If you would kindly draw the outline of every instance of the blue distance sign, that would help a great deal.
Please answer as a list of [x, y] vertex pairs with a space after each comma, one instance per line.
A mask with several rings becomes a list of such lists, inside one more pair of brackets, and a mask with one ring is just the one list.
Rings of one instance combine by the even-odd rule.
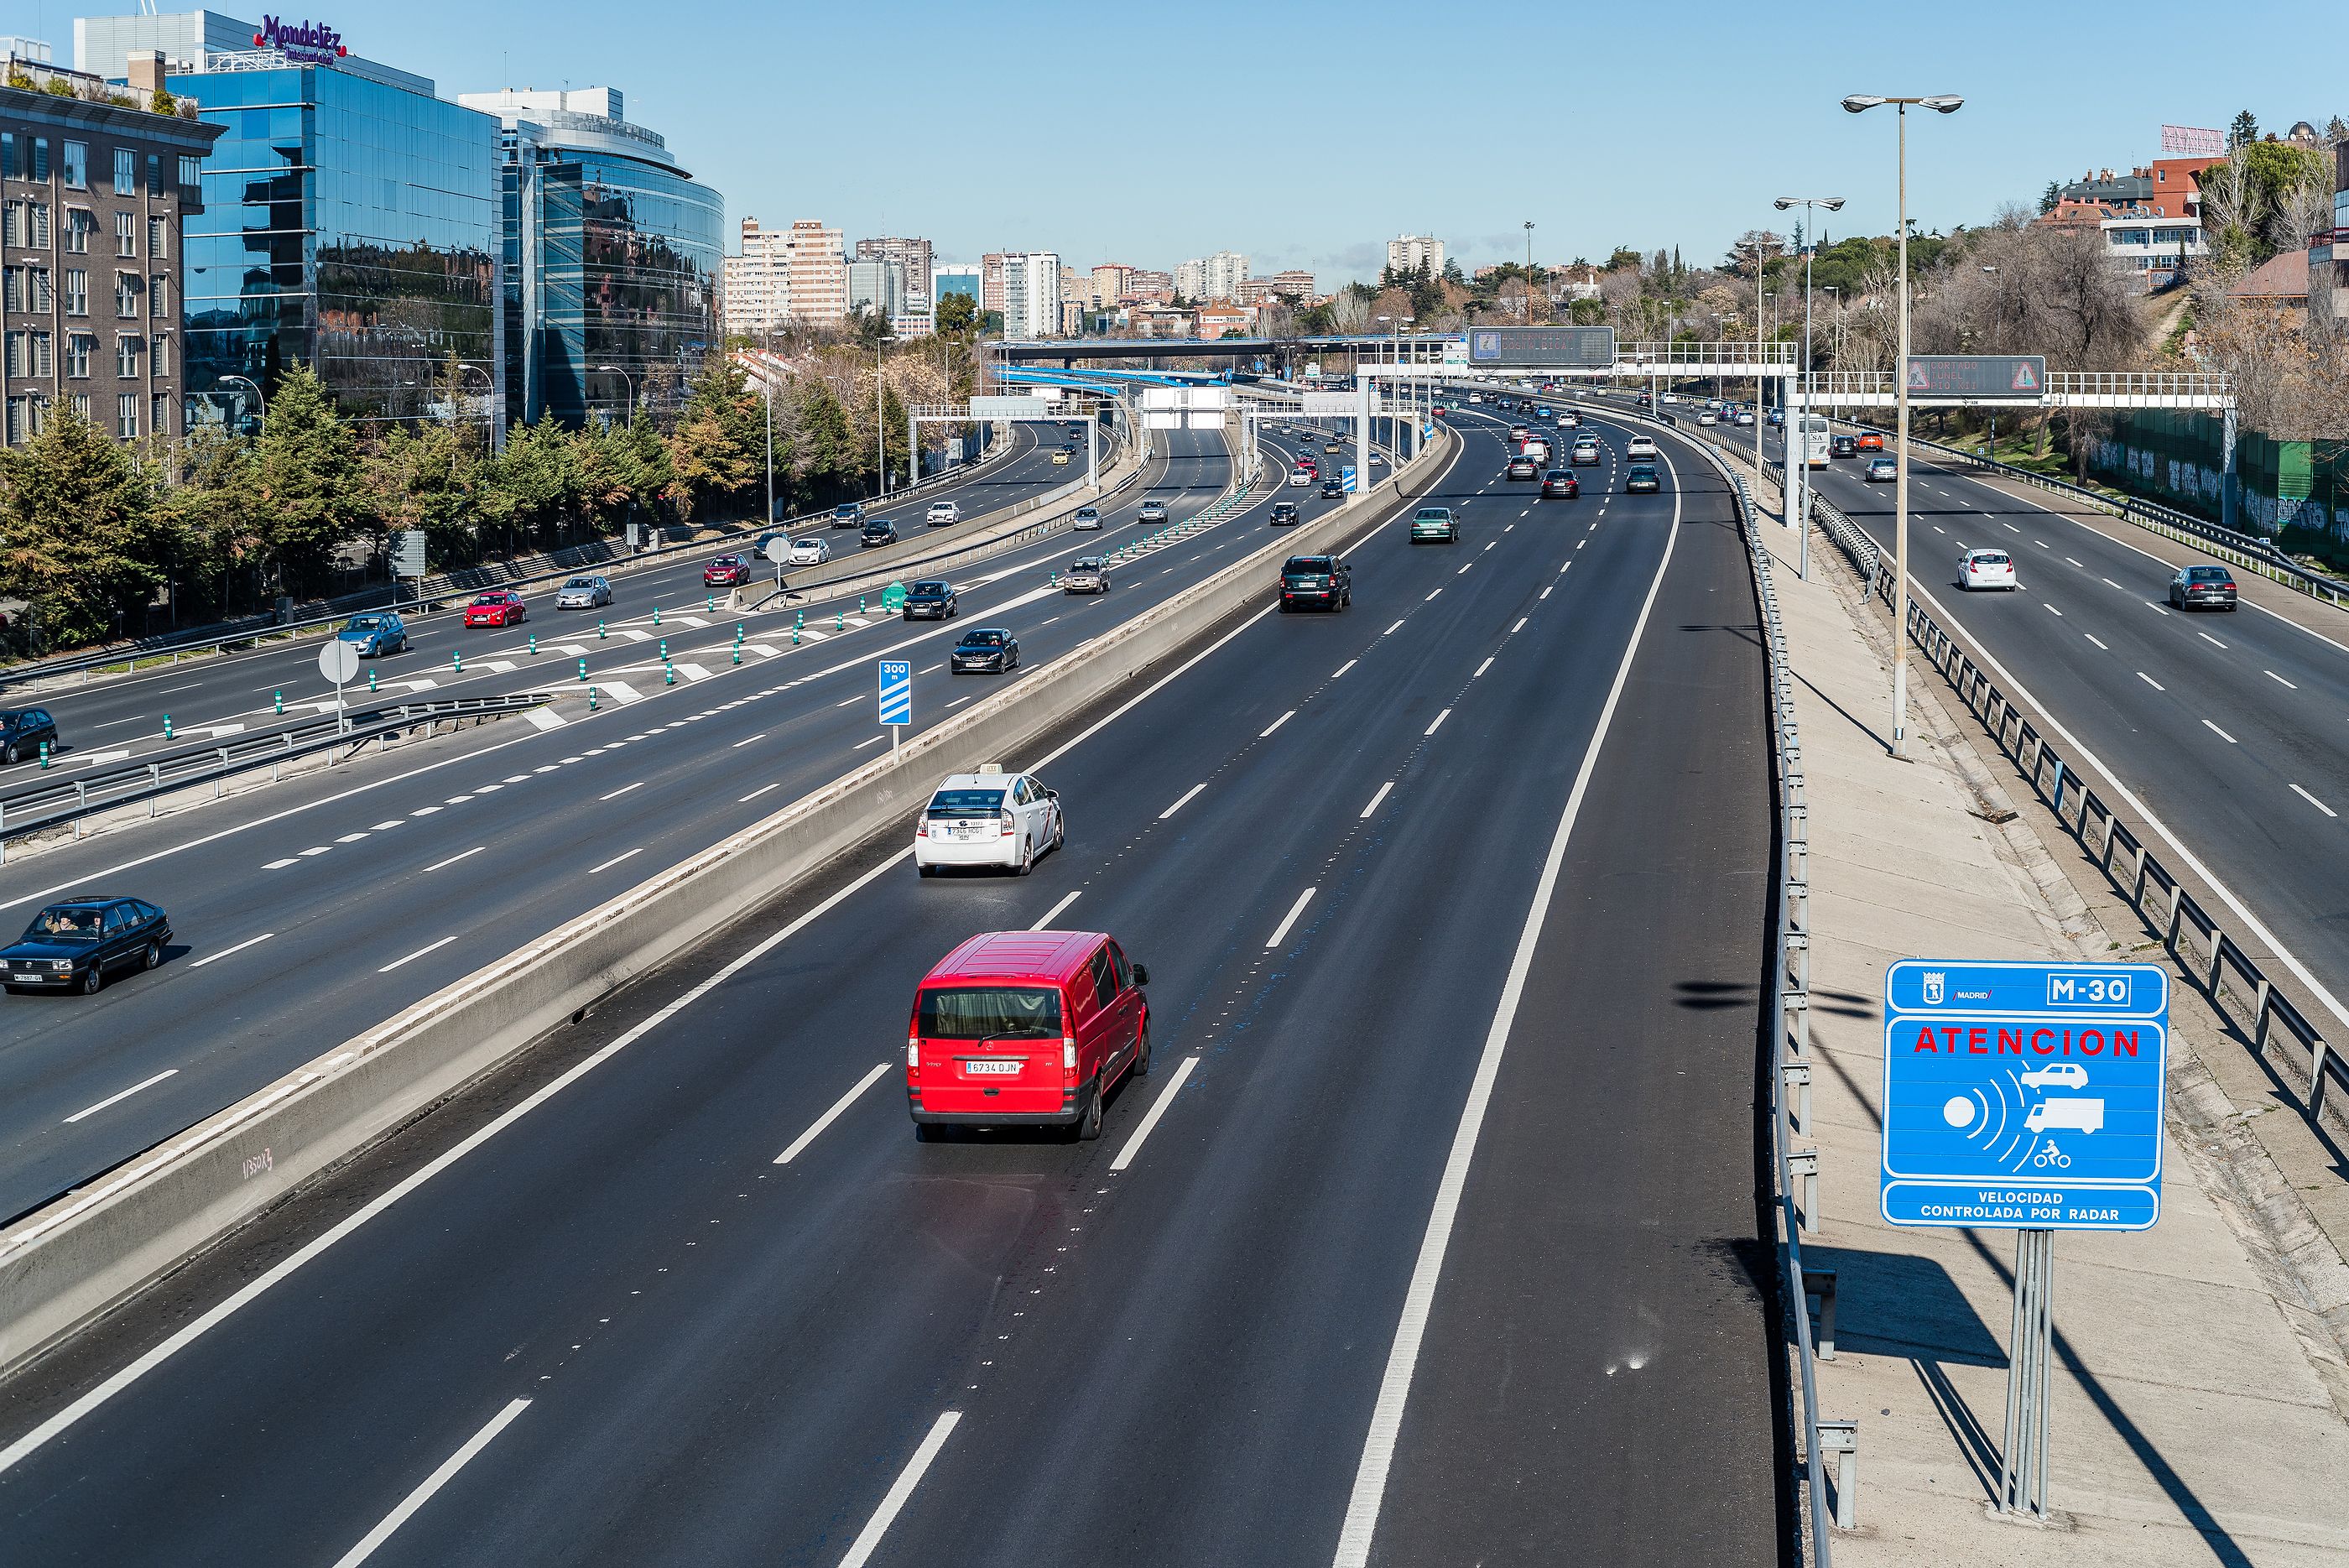
[[1340, 487], [1342, 492], [1350, 493], [1357, 490], [1357, 481], [1356, 469], [1350, 465], [1343, 465], [1340, 470]]
[[2159, 1218], [2168, 973], [2156, 965], [2051, 964], [1911, 959], [1891, 964], [1885, 982], [1881, 1213], [1895, 1225], [2067, 1230], [2144, 1230]]
[[879, 665], [879, 722], [885, 725], [905, 725], [912, 722], [912, 704], [911, 687], [913, 669], [909, 660], [880, 660]]

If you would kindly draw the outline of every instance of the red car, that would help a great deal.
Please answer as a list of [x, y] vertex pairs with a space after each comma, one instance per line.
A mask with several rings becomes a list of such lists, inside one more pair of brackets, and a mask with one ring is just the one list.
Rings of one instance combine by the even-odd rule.
[[465, 627], [507, 627], [527, 619], [526, 605], [520, 595], [510, 591], [492, 591], [477, 595], [464, 611], [463, 623]]
[[740, 556], [729, 555], [717, 557], [704, 569], [704, 587], [734, 586], [748, 582], [750, 576], [750, 566]]
[[1881, 433], [1873, 431], [1865, 431], [1857, 435], [1856, 441], [1856, 450], [1862, 452], [1883, 452], [1885, 448], [1885, 439]]
[[1151, 1055], [1146, 968], [1130, 963], [1115, 940], [1102, 933], [1048, 930], [981, 933], [968, 940], [941, 960], [920, 983], [907, 1030], [905, 1080], [908, 1103], [918, 1139], [932, 1140], [945, 1126], [1005, 1127], [1055, 1126], [1086, 1140], [1100, 1137], [1105, 1096], [1123, 1077], [1147, 1075]]

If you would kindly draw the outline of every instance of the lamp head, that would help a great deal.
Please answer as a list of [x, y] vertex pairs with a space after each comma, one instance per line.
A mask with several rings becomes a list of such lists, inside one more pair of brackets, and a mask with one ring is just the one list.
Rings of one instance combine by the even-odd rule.
[[1951, 113], [1961, 107], [1964, 99], [1959, 95], [1939, 95], [1920, 99], [1920, 105], [1943, 114]]
[[1817, 199], [1815, 204], [1829, 212], [1838, 212], [1846, 203], [1846, 198], [1830, 198]]
[[1776, 210], [1784, 211], [1798, 204], [1797, 199], [1788, 198], [1778, 198], [1774, 200], [1773, 205]]
[[1847, 96], [1842, 101], [1842, 107], [1848, 112], [1856, 114], [1883, 104], [1889, 100], [1884, 97], [1877, 95], [1856, 95]]

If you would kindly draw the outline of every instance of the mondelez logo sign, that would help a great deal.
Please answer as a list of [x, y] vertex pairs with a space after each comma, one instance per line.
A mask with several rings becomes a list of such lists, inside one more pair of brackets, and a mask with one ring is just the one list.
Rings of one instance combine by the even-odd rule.
[[326, 25], [311, 22], [292, 23], [264, 15], [264, 29], [254, 37], [255, 47], [276, 47], [293, 60], [314, 64], [329, 64], [347, 54], [339, 33]]

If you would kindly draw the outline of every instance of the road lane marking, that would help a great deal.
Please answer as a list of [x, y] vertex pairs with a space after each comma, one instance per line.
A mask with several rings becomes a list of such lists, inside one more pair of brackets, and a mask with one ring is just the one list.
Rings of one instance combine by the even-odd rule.
[[311, 846], [297, 853], [303, 857], [309, 857], [326, 854], [330, 852], [332, 846]]
[[[1404, 620], [1399, 619], [1392, 625], [1381, 635], [1391, 635], [1404, 624]], [[1352, 661], [1350, 661], [1350, 668]]]
[[516, 1398], [506, 1406], [420, 1484], [335, 1564], [335, 1568], [356, 1568], [368, 1559], [398, 1529], [476, 1456], [532, 1403], [529, 1399]]
[[1360, 815], [1361, 818], [1366, 819], [1373, 814], [1393, 787], [1393, 781], [1387, 781], [1381, 784]]
[[2230, 744], [2239, 744], [2235, 738], [2206, 718], [2201, 722], [2215, 733]]
[[1299, 897], [1265, 945], [1268, 950], [1278, 948], [1315, 895], [1317, 888], [1308, 888]]
[[369, 836], [367, 832], [362, 831], [337, 836], [335, 843], [346, 845], [359, 841]]
[[2166, 617], [2168, 613], [2168, 609], [2161, 606], [2154, 604], [2150, 601], [2147, 601], [2147, 607], [2155, 608], [2156, 613]]
[[272, 870], [280, 869], [298, 864], [298, 857], [288, 857], [265, 863], [264, 868]]
[[732, 743], [731, 749], [739, 749], [743, 746], [764, 738], [765, 732], [761, 732]]
[[369, 832], [379, 832], [388, 830], [403, 825], [403, 819], [391, 819], [373, 826]]
[[1260, 732], [1259, 738], [1267, 738], [1288, 721], [1294, 715], [1295, 710], [1290, 710], [1283, 713], [1268, 727]]
[[884, 1060], [874, 1066], [808, 1127], [771, 1162], [777, 1166], [787, 1165], [823, 1132], [862, 1095], [890, 1070], [892, 1062]]
[[1463, 565], [1455, 575], [1463, 575], [1472, 568], [1475, 563], [1472, 561]]
[[2229, 647], [2206, 632], [2198, 632], [2198, 636], [2216, 647], [2225, 649]]
[[1545, 587], [1537, 597], [1545, 600], [1549, 595], [1552, 589], [1555, 585]]
[[1491, 667], [1495, 658], [1488, 656], [1472, 675], [1472, 680], [1481, 677]]
[[1350, 659], [1334, 672], [1330, 679], [1333, 680], [1342, 676], [1357, 665], [1359, 659]]
[[1110, 1168], [1112, 1173], [1123, 1171], [1131, 1164], [1146, 1138], [1154, 1129], [1175, 1096], [1197, 1066], [1199, 1058], [1194, 1055], [1185, 1057], [1167, 1084], [1113, 1160]]
[[2129, 591], [2108, 577], [2101, 577], [2098, 579], [2109, 586], [2125, 592]]
[[2068, 563], [2082, 569], [2085, 569], [2084, 564], [2074, 558], [2066, 556], [2065, 558]]
[[1423, 737], [1432, 736], [1447, 718], [1452, 711], [1450, 708], [1443, 709], [1423, 732]]
[[1069, 893], [1058, 901], [1029, 929], [1035, 931], [1040, 931], [1050, 928], [1052, 922], [1081, 896], [1081, 889]]
[[762, 786], [738, 799], [738, 804], [745, 803], [781, 786], [782, 780]]
[[2338, 813], [2298, 784], [2292, 783], [2289, 787], [2329, 817], [2338, 817]]
[[638, 846], [590, 868], [588, 874], [595, 874], [616, 865], [643, 852], [646, 846]]
[[1438, 597], [1443, 590], [1439, 587], [1426, 596], [1423, 602], [1431, 602], [1436, 597]]
[[1161, 813], [1158, 819], [1162, 821], [1169, 819], [1206, 788], [1206, 782], [1195, 784]]
[[878, 744], [888, 738], [885, 734], [877, 734], [865, 741], [858, 742], [853, 746], [851, 750], [861, 750], [870, 746]]
[[179, 1068], [171, 1068], [156, 1074], [139, 1083], [64, 1118], [64, 1123], [69, 1125], [77, 1123], [178, 1074]]
[[2046, 604], [2043, 606], [2052, 613], [2061, 617], [2064, 613], [2058, 608], [2051, 604]]
[[2092, 634], [2083, 634], [2089, 641], [2099, 649], [2105, 650], [2109, 650], [2108, 647]]
[[2262, 672], [2271, 679], [2292, 690], [2299, 690], [2295, 684], [2282, 677], [2271, 670], [2263, 670]]
[[274, 936], [274, 932], [264, 932], [259, 935], [231, 946], [195, 961], [191, 964], [190, 968], [200, 968], [269, 940]]
[[864, 1568], [960, 1419], [961, 1411], [949, 1409], [942, 1413], [841, 1561], [838, 1568]]
[[1529, 617], [1521, 617], [1514, 626], [1508, 635], [1513, 637], [1524, 629], [1529, 622]]
[[646, 781], [640, 780], [598, 797], [600, 801], [609, 801], [643, 786]]
[[2167, 690], [2162, 685], [2142, 671], [2137, 671], [2137, 677], [2158, 691], [2163, 691]]
[[378, 973], [390, 972], [458, 940], [456, 934], [444, 938], [379, 968]]
[[422, 874], [428, 874], [455, 864], [484, 851], [487, 846], [476, 846], [462, 852], [435, 863], [423, 868]]

